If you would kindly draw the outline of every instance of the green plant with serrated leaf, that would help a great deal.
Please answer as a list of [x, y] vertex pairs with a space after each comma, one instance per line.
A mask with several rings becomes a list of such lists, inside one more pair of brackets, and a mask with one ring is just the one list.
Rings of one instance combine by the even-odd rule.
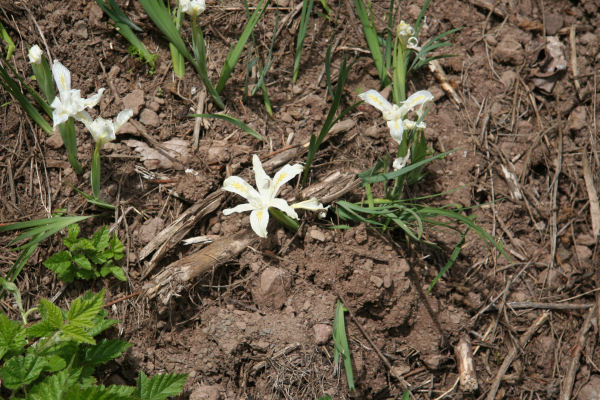
[[[105, 386], [93, 375], [97, 368], [120, 356], [131, 347], [130, 343], [116, 339], [96, 339], [98, 335], [119, 321], [107, 318], [107, 312], [104, 308], [104, 290], [96, 294], [89, 292], [74, 300], [67, 311], [42, 298], [37, 307], [25, 311], [19, 306], [21, 320], [15, 321], [0, 312], [0, 374], [2, 398], [35, 400], [89, 399], [146, 400], [162, 400], [180, 394], [187, 378], [185, 374], [170, 374], [156, 375], [149, 378], [141, 371], [135, 386], [117, 385]], [[11, 292], [20, 306], [21, 300], [15, 286]], [[39, 315], [35, 321], [29, 322], [29, 318], [35, 314]], [[2, 286], [6, 289], [6, 281], [2, 280]]]
[[62, 240], [67, 249], [53, 255], [42, 263], [56, 274], [63, 282], [71, 282], [75, 279], [81, 279], [88, 280], [111, 275], [122, 281], [127, 281], [123, 269], [114, 263], [124, 257], [124, 247], [116, 234], [110, 234], [107, 226], [102, 227], [90, 238], [79, 238], [80, 228], [78, 224], [73, 224], [67, 228], [67, 236]]

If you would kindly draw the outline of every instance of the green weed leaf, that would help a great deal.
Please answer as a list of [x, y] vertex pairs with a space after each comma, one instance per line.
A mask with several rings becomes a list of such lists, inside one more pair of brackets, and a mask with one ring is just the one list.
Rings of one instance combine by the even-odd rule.
[[22, 356], [13, 357], [6, 362], [0, 371], [0, 377], [2, 378], [3, 384], [6, 388], [13, 390], [19, 389], [22, 386], [30, 384], [37, 379], [47, 364], [47, 361], [33, 354], [29, 354], [24, 357]]
[[141, 370], [137, 383], [136, 395], [142, 400], [163, 400], [170, 396], [174, 396], [181, 392], [187, 378], [187, 374], [172, 374], [156, 375], [149, 379]]
[[93, 321], [97, 314], [101, 311], [104, 301], [105, 290], [104, 289], [97, 294], [91, 296], [84, 296], [74, 300], [67, 314], [67, 318], [70, 325], [87, 328], [91, 328], [94, 324]]
[[0, 316], [0, 361], [6, 354], [20, 353], [26, 344], [26, 335], [24, 326], [20, 323], [10, 320], [2, 313]]

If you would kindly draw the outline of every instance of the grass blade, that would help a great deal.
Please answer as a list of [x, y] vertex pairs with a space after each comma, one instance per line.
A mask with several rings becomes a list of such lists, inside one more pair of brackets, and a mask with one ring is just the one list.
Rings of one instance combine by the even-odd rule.
[[191, 114], [188, 116], [196, 118], [198, 117], [207, 118], [215, 118], [224, 120], [233, 124], [247, 133], [259, 140], [262, 141], [264, 140], [262, 136], [247, 125], [242, 122], [236, 118], [223, 114]]
[[295, 55], [293, 71], [293, 83], [295, 83], [298, 76], [303, 45], [305, 40], [308, 23], [313, 6], [314, 0], [304, 0], [302, 6], [301, 17], [298, 34], [296, 42]]
[[389, 81], [386, 72], [384, 60], [379, 43], [379, 39], [372, 18], [372, 14], [368, 13], [365, 4], [363, 0], [354, 0], [355, 10], [362, 26], [365, 37], [380, 79], [382, 86], [386, 86]]
[[355, 388], [349, 347], [346, 332], [344, 313], [346, 310], [342, 303], [338, 299], [336, 306], [333, 328], [334, 352], [334, 365], [337, 367], [341, 355], [343, 359], [349, 391], [353, 391]]
[[78, 160], [77, 151], [77, 140], [73, 117], [69, 117], [67, 121], [60, 124], [59, 127], [61, 137], [64, 143], [65, 147], [67, 151], [68, 159], [74, 171], [78, 174], [82, 174], [82, 169], [81, 165]]
[[464, 244], [465, 244], [466, 234], [468, 231], [468, 227], [466, 231], [461, 234], [461, 239], [455, 247], [449, 259], [443, 268], [440, 270], [427, 289], [428, 293], [431, 293], [432, 290], [441, 277], [445, 274], [456, 261], [461, 251]]
[[11, 59], [13, 54], [16, 47], [12, 39], [1, 22], [0, 23], [0, 36], [5, 43], [6, 45], [6, 56], [5, 58], [7, 61]]
[[238, 41], [235, 46], [231, 47], [229, 51], [222, 69], [216, 89], [217, 93], [221, 93], [233, 70], [238, 61], [245, 46], [257, 23], [265, 11], [271, 0], [261, 0], [249, 20]]

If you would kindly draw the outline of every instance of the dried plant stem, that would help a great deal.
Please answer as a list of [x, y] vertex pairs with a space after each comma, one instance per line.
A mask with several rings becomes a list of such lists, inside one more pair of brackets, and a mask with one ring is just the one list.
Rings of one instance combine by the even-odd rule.
[[595, 304], [588, 312], [580, 331], [579, 331], [575, 345], [572, 351], [572, 356], [568, 372], [563, 382], [562, 388], [559, 396], [559, 400], [567, 400], [571, 399], [571, 396], [576, 374], [579, 368], [581, 353], [585, 345], [586, 336], [592, 324], [592, 320], [596, 313], [597, 306]]
[[545, 310], [538, 318], [520, 338], [518, 345], [513, 346], [505, 358], [488, 393], [486, 400], [494, 400], [501, 383], [503, 377], [512, 363], [516, 358], [520, 350], [525, 347], [533, 335], [546, 321], [549, 318], [550, 312]]
[[473, 354], [470, 340], [468, 336], [463, 335], [454, 349], [457, 359], [457, 364], [459, 373], [460, 385], [462, 391], [469, 392], [475, 392], [478, 388], [478, 383], [473, 361]]

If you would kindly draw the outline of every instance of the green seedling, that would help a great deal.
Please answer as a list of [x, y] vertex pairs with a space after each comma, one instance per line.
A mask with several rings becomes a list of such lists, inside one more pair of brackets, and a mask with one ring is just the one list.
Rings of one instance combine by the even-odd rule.
[[[341, 101], [346, 80], [351, 67], [347, 65], [345, 57], [339, 70], [337, 85], [333, 97], [333, 101], [324, 123], [318, 135], [312, 134], [310, 139], [309, 148], [302, 177], [302, 185], [306, 186], [308, 179], [308, 174], [316, 153], [329, 132], [333, 125], [356, 107], [360, 103], [356, 103], [343, 111], [336, 117], [337, 111]], [[330, 60], [331, 45], [328, 49], [327, 54], [326, 61]], [[330, 70], [329, 62], [326, 62], [326, 71]], [[327, 79], [328, 83], [332, 80], [328, 75]]]
[[106, 226], [99, 229], [90, 239], [84, 238], [79, 238], [80, 228], [78, 224], [74, 224], [68, 227], [67, 236], [62, 240], [67, 249], [53, 255], [43, 262], [44, 266], [55, 272], [61, 281], [69, 283], [76, 279], [89, 280], [107, 276], [111, 274], [121, 281], [126, 281], [124, 271], [114, 263], [123, 258], [125, 248], [115, 233], [111, 236]]
[[13, 251], [21, 251], [17, 259], [7, 275], [8, 282], [13, 282], [20, 273], [22, 269], [33, 254], [40, 242], [57, 233], [68, 226], [85, 220], [95, 216], [65, 216], [57, 215], [50, 218], [46, 218], [0, 226], [0, 233], [21, 230], [26, 230], [9, 243], [12, 245], [26, 239], [27, 242], [16, 247]]
[[258, 133], [250, 127], [238, 119], [224, 114], [191, 114], [188, 116], [196, 118], [198, 117], [205, 118], [215, 118], [223, 120], [233, 124], [244, 131], [260, 141], [264, 141], [263, 137]]
[[109, 17], [112, 21], [113, 25], [118, 32], [130, 43], [131, 47], [130, 52], [144, 60], [151, 67], [151, 74], [155, 69], [156, 61], [158, 56], [149, 52], [145, 45], [141, 42], [133, 31], [142, 32], [142, 29], [135, 25], [119, 7], [114, 0], [96, 0], [96, 2]]
[[355, 388], [350, 351], [347, 339], [344, 314], [346, 310], [342, 303], [338, 299], [336, 306], [333, 327], [334, 355], [334, 364], [337, 370], [339, 365], [340, 355], [343, 360], [344, 370], [345, 370], [349, 391], [353, 391]]
[[315, 0], [310, 0], [306, 1], [303, 1], [301, 13], [300, 23], [296, 42], [294, 63], [293, 72], [293, 83], [295, 83], [297, 79], [299, 73], [300, 63], [307, 28], [314, 1]]
[[[0, 313], [0, 376], [3, 390], [10, 394], [9, 399], [47, 400], [72, 399], [151, 400], [161, 400], [180, 394], [187, 378], [186, 374], [173, 374], [155, 375], [150, 379], [141, 371], [135, 386], [115, 385], [106, 386], [99, 383], [95, 375], [98, 368], [119, 357], [133, 345], [119, 339], [107, 339], [97, 340], [95, 337], [119, 321], [107, 318], [107, 312], [103, 309], [104, 301], [104, 290], [97, 294], [87, 293], [73, 301], [69, 309], [65, 310], [42, 298], [37, 307], [24, 311], [20, 306], [21, 320], [17, 321], [10, 320], [4, 313]], [[32, 323], [28, 323], [28, 316], [38, 313], [42, 320]], [[17, 290], [10, 290], [20, 304], [20, 295]]]
[[6, 54], [5, 58], [7, 61], [11, 59], [13, 54], [16, 47], [12, 39], [5, 28], [4, 26], [0, 21], [0, 37], [5, 44], [6, 46]]
[[[176, 76], [182, 79], [185, 77], [185, 58], [177, 49], [172, 43], [169, 43], [169, 47], [173, 66], [173, 70]], [[173, 21], [177, 30], [181, 32], [181, 28], [183, 20], [183, 14], [180, 7], [177, 7], [171, 11], [172, 15]]]

